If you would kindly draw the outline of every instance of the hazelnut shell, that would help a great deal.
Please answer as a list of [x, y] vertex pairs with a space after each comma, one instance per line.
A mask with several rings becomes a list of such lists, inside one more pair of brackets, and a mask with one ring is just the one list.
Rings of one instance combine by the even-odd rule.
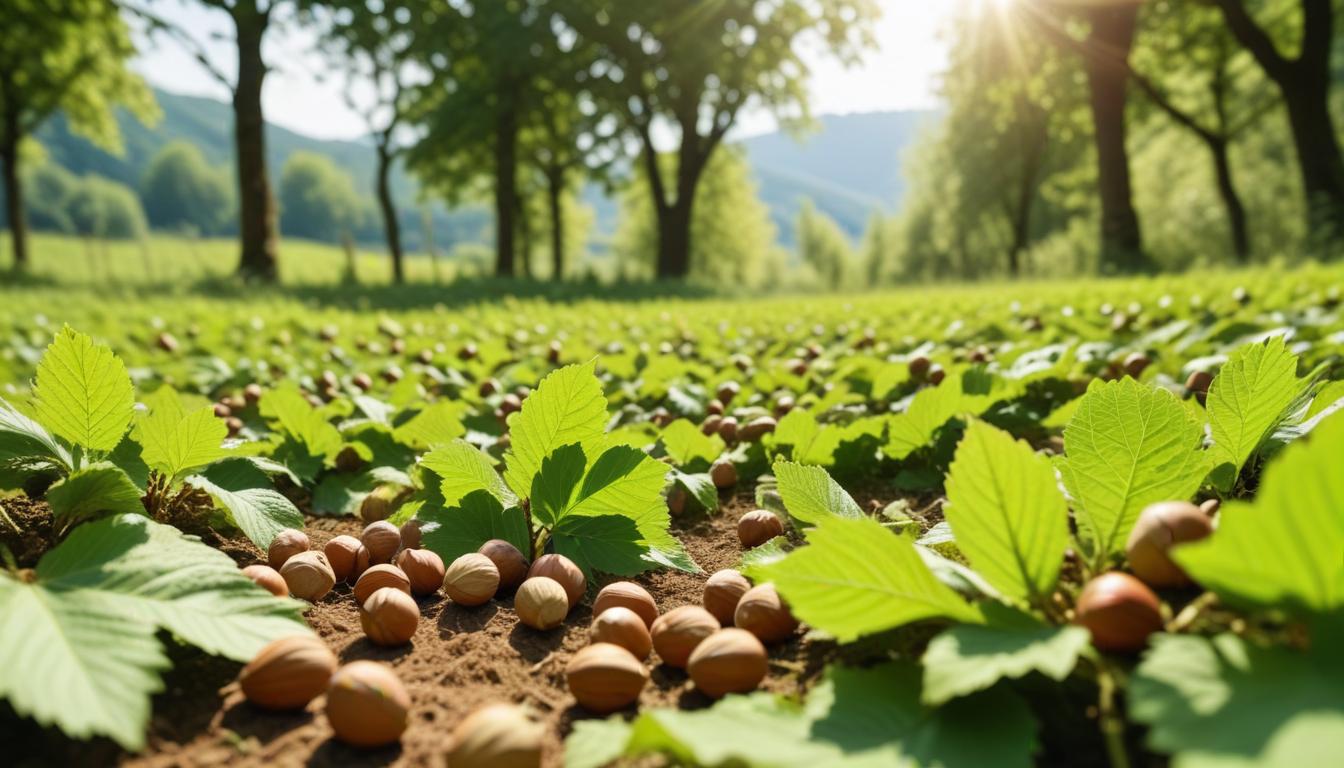
[[361, 541], [368, 551], [370, 563], [375, 565], [391, 562], [401, 545], [400, 533], [398, 528], [385, 520], [379, 520], [368, 525], [364, 530], [361, 536]]
[[443, 585], [446, 569], [442, 559], [433, 551], [425, 549], [405, 549], [396, 556], [396, 565], [407, 575], [413, 595], [426, 596], [434, 593]]
[[484, 543], [478, 551], [492, 560], [500, 574], [500, 590], [506, 592], [515, 590], [528, 576], [529, 562], [519, 549], [509, 542], [501, 539], [493, 539]]
[[253, 564], [243, 568], [241, 572], [256, 584], [278, 597], [285, 597], [289, 595], [289, 588], [283, 577], [274, 569], [267, 565], [259, 564]]
[[540, 768], [545, 727], [531, 718], [522, 707], [497, 702], [475, 710], [459, 723], [452, 735], [447, 752], [448, 764], [453, 768]]
[[749, 631], [765, 644], [772, 644], [784, 641], [794, 633], [799, 623], [782, 599], [773, 584], [762, 584], [749, 589], [741, 598], [734, 613], [734, 625]]
[[404, 572], [392, 564], [380, 564], [371, 567], [361, 575], [354, 585], [353, 594], [356, 604], [360, 606], [379, 589], [386, 588], [394, 588], [411, 595], [409, 580]]
[[697, 688], [707, 695], [717, 699], [729, 693], [744, 693], [756, 689], [764, 678], [768, 669], [766, 649], [755, 635], [740, 628], [725, 628], [713, 634], [698, 645], [688, 661], [687, 670]]
[[750, 548], [757, 547], [775, 537], [783, 534], [783, 523], [774, 513], [767, 510], [754, 510], [743, 515], [738, 521], [738, 537], [743, 547]]
[[595, 617], [590, 628], [590, 640], [594, 643], [610, 643], [623, 647], [640, 660], [647, 659], [652, 649], [652, 642], [650, 633], [642, 618], [631, 609], [621, 606], [612, 606]]
[[355, 573], [359, 551], [362, 545], [359, 539], [349, 535], [338, 535], [327, 542], [323, 550], [332, 568], [338, 582], [351, 582], [359, 576]]
[[468, 553], [457, 558], [447, 567], [442, 583], [444, 591], [454, 603], [465, 606], [479, 606], [491, 600], [498, 590], [500, 579], [499, 571], [489, 558], [479, 553]]
[[364, 748], [381, 747], [398, 741], [407, 726], [411, 702], [405, 687], [392, 669], [384, 664], [362, 660], [352, 662], [339, 669], [332, 677], [327, 693], [326, 714], [337, 739], [353, 746]]
[[720, 629], [720, 624], [714, 616], [700, 606], [682, 606], [669, 611], [658, 618], [650, 629], [653, 646], [664, 664], [678, 668], [685, 667], [693, 650], [702, 640]]
[[533, 577], [524, 581], [517, 591], [514, 600], [514, 607], [520, 621], [530, 627], [540, 630], [549, 630], [561, 625], [568, 613], [569, 607], [568, 598], [563, 587], [559, 583], [548, 577]]
[[725, 569], [713, 573], [705, 583], [702, 602], [705, 609], [715, 617], [722, 626], [734, 626], [734, 614], [742, 597], [751, 587], [750, 582], [738, 571], [731, 569]]
[[1176, 545], [1205, 538], [1213, 532], [1212, 520], [1199, 506], [1183, 501], [1170, 501], [1151, 504], [1143, 510], [1131, 533], [1126, 546], [1127, 557], [1131, 570], [1145, 583], [1155, 588], [1177, 588], [1190, 586], [1192, 582], [1182, 568], [1171, 559], [1170, 550]]
[[1101, 651], [1120, 654], [1136, 653], [1145, 647], [1150, 635], [1161, 630], [1163, 623], [1160, 604], [1156, 595], [1139, 580], [1125, 573], [1108, 572], [1089, 581], [1078, 596], [1075, 612], [1075, 623], [1087, 628], [1091, 633], [1093, 645]]
[[301, 531], [294, 529], [285, 529], [278, 532], [269, 545], [268, 550], [268, 565], [278, 571], [290, 557], [309, 550], [310, 544], [307, 535]]
[[611, 583], [601, 589], [593, 602], [592, 609], [593, 616], [599, 616], [608, 609], [619, 606], [630, 609], [644, 621], [646, 627], [650, 627], [660, 614], [652, 596], [640, 585], [627, 581]]
[[281, 568], [279, 572], [293, 596], [312, 602], [317, 602], [330, 592], [335, 583], [335, 575], [323, 552], [305, 551], [290, 557]]
[[360, 620], [365, 635], [372, 643], [382, 646], [399, 646], [409, 642], [417, 629], [420, 618], [419, 606], [411, 596], [395, 588], [383, 588], [376, 591], [365, 601], [360, 609]]
[[241, 689], [248, 701], [263, 708], [275, 710], [290, 710], [301, 709], [325, 690], [338, 664], [336, 656], [320, 639], [312, 635], [294, 635], [279, 638], [264, 646], [242, 670], [239, 679]]
[[540, 557], [533, 563], [528, 572], [528, 578], [541, 576], [551, 578], [562, 586], [567, 594], [569, 607], [572, 609], [582, 598], [586, 590], [586, 579], [581, 569], [570, 558], [557, 554], [548, 554]]
[[625, 648], [609, 643], [597, 643], [583, 648], [573, 656], [566, 668], [566, 678], [569, 689], [581, 706], [596, 714], [608, 714], [633, 704], [649, 680], [649, 672], [639, 660]]

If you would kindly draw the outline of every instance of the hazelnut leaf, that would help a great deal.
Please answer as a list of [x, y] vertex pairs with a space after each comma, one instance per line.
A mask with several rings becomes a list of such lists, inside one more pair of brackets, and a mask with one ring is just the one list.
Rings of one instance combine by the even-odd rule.
[[1286, 346], [1282, 336], [1274, 336], [1262, 343], [1244, 345], [1233, 351], [1212, 382], [1207, 396], [1206, 405], [1213, 443], [1211, 452], [1216, 465], [1231, 465], [1228, 471], [1219, 473], [1221, 489], [1230, 490], [1246, 462], [1280, 422], [1285, 412], [1299, 396], [1302, 386], [1296, 375], [1298, 359]]
[[134, 389], [126, 367], [107, 346], [94, 343], [91, 338], [68, 327], [62, 329], [43, 356], [37, 368], [34, 390], [37, 420], [54, 434], [91, 451], [107, 452], [116, 448], [134, 416]]
[[517, 506], [517, 499], [496, 470], [490, 456], [463, 440], [456, 439], [439, 446], [420, 459], [420, 465], [441, 478], [440, 487], [445, 507], [455, 506], [468, 494], [477, 490], [486, 490], [505, 507]]
[[510, 488], [522, 498], [530, 494], [533, 480], [541, 469], [542, 461], [560, 446], [576, 443], [583, 445], [585, 455], [596, 455], [596, 448], [603, 439], [607, 413], [607, 402], [600, 383], [594, 373], [596, 364], [596, 360], [568, 366], [549, 373], [523, 402], [521, 410], [509, 417], [511, 444], [506, 456], [504, 476]]
[[786, 461], [776, 461], [771, 468], [777, 479], [779, 493], [790, 517], [807, 524], [814, 524], [827, 517], [859, 518], [863, 516], [863, 512], [849, 494], [823, 468]]

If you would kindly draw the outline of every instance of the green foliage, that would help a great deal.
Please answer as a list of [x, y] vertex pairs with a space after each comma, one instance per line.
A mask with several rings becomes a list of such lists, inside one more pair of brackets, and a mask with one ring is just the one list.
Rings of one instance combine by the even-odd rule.
[[234, 194], [229, 173], [223, 168], [212, 168], [197, 145], [179, 139], [163, 147], [149, 162], [140, 180], [140, 192], [148, 220], [154, 227], [208, 234], [220, 232], [225, 223], [233, 218]]
[[361, 203], [349, 173], [339, 168], [328, 158], [315, 153], [295, 152], [286, 162], [281, 172], [278, 197], [281, 214], [281, 226], [288, 235], [330, 242], [338, 242], [343, 234], [357, 227], [361, 211]]
[[520, 411], [510, 416], [509, 423], [513, 437], [506, 459], [504, 476], [510, 487], [520, 498], [529, 498], [535, 478], [541, 470], [543, 461], [557, 449], [570, 444], [580, 445], [584, 456], [596, 457], [604, 435], [607, 403], [600, 384], [594, 375], [596, 361], [591, 361], [585, 364], [569, 366], [552, 373], [542, 380], [535, 392], [525, 400]]
[[99, 513], [142, 513], [141, 492], [123, 470], [109, 463], [101, 462], [76, 470], [54, 484], [47, 492], [46, 499], [54, 517], [64, 524], [76, 522]]
[[92, 453], [106, 453], [116, 447], [125, 433], [133, 417], [134, 391], [125, 366], [106, 346], [95, 344], [92, 339], [67, 327], [60, 332], [44, 354], [38, 367], [34, 390], [37, 418], [56, 435]]
[[75, 232], [87, 238], [102, 238], [132, 240], [143, 238], [148, 233], [148, 224], [139, 199], [134, 191], [125, 185], [96, 176], [90, 175], [80, 180], [75, 186], [66, 202], [68, 218]]
[[1275, 336], [1261, 344], [1243, 346], [1235, 351], [1221, 368], [1209, 389], [1207, 407], [1211, 433], [1215, 480], [1226, 490], [1230, 489], [1245, 464], [1285, 416], [1285, 412], [1298, 398], [1302, 388], [1296, 374], [1297, 357], [1288, 350], [1282, 337]]
[[799, 255], [803, 263], [811, 267], [824, 283], [833, 290], [838, 290], [848, 282], [854, 269], [853, 256], [849, 242], [834, 220], [819, 212], [809, 199], [802, 207], [798, 215], [795, 238]]
[[[227, 428], [209, 406], [187, 413], [162, 401], [155, 409], [137, 424], [137, 440], [142, 447], [141, 458], [152, 470], [158, 471], [172, 480], [213, 463], [229, 455], [221, 446], [227, 435]], [[171, 405], [179, 405], [174, 399]]]
[[785, 461], [776, 461], [772, 468], [778, 482], [778, 489], [790, 517], [806, 524], [815, 525], [830, 517], [857, 518], [863, 517], [863, 512], [850, 496], [824, 469]]
[[990, 687], [1004, 678], [1019, 678], [1036, 671], [1055, 681], [1063, 680], [1072, 673], [1080, 655], [1089, 647], [1089, 633], [1081, 627], [959, 625], [945, 630], [931, 641], [922, 659], [924, 672], [922, 698], [926, 705], [935, 706]]
[[210, 495], [231, 521], [259, 548], [265, 549], [279, 532], [287, 528], [303, 528], [304, 516], [286, 497], [269, 487], [270, 482], [266, 475], [252, 463], [244, 459], [230, 459], [215, 464], [201, 473], [186, 477], [186, 483]]

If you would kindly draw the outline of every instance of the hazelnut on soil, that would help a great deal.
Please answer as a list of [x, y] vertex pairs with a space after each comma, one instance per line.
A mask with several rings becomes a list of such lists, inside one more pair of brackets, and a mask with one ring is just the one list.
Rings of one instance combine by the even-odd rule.
[[701, 425], [701, 432], [707, 436], [717, 434], [722, 422], [722, 417], [719, 415], [711, 414], [705, 418]]
[[[369, 523], [384, 521], [396, 511], [405, 496], [404, 488], [394, 485], [380, 485], [363, 498], [360, 507], [360, 517], [364, 522]], [[392, 530], [398, 534], [397, 542], [400, 547], [400, 530], [388, 523]]]
[[730, 693], [743, 693], [755, 690], [765, 676], [768, 668], [766, 650], [759, 639], [751, 633], [737, 628], [724, 628], [708, 637], [696, 647], [688, 662], [687, 669], [697, 688], [709, 696], [718, 698]]
[[260, 564], [253, 564], [242, 569], [242, 573], [255, 583], [278, 597], [288, 596], [289, 588], [283, 577], [274, 569], [266, 565]]
[[337, 739], [356, 747], [370, 748], [388, 745], [399, 740], [407, 725], [411, 702], [405, 687], [392, 669], [384, 664], [362, 660], [352, 662], [339, 669], [332, 677], [327, 693], [326, 714]]
[[493, 539], [484, 543], [478, 551], [493, 561], [500, 574], [500, 590], [505, 592], [514, 590], [528, 577], [529, 562], [519, 549], [507, 541], [500, 539]]
[[370, 556], [367, 548], [361, 543], [356, 553], [354, 567], [347, 582], [353, 583], [369, 569], [370, 565]]
[[550, 577], [539, 576], [529, 578], [518, 588], [514, 601], [515, 611], [523, 624], [538, 630], [549, 630], [561, 625], [569, 611], [568, 597], [563, 587]]
[[317, 602], [330, 592], [335, 583], [335, 576], [325, 554], [318, 552], [302, 552], [289, 558], [281, 568], [279, 572], [293, 596], [312, 602]]
[[435, 552], [425, 549], [404, 549], [396, 558], [396, 564], [407, 576], [413, 594], [419, 596], [431, 595], [443, 585], [446, 569], [442, 560]]
[[737, 436], [740, 441], [750, 443], [758, 442], [765, 434], [774, 432], [777, 422], [775, 418], [767, 416], [762, 416], [751, 420], [745, 425], [739, 428]]
[[653, 646], [664, 663], [671, 667], [684, 668], [693, 650], [702, 640], [720, 629], [720, 625], [713, 615], [700, 606], [682, 606], [669, 611], [658, 618], [650, 629]]
[[371, 564], [381, 564], [390, 562], [400, 547], [401, 542], [399, 529], [384, 519], [370, 524], [364, 529], [360, 540], [368, 551]]
[[362, 574], [356, 582], [353, 589], [353, 594], [356, 604], [360, 606], [375, 592], [383, 588], [394, 588], [411, 595], [410, 582], [405, 573], [395, 566], [390, 564], [378, 564], [371, 567]]
[[358, 577], [355, 572], [360, 549], [362, 545], [358, 538], [348, 535], [338, 535], [327, 542], [323, 550], [338, 582], [348, 582]]
[[716, 393], [717, 399], [724, 404], [730, 403], [740, 392], [740, 385], [735, 381], [728, 380], [718, 386]]
[[731, 416], [723, 418], [720, 422], [718, 434], [727, 443], [732, 443], [737, 440], [739, 427], [737, 419]]
[[1151, 504], [1143, 510], [1129, 537], [1126, 549], [1128, 562], [1133, 573], [1152, 588], [1175, 588], [1189, 586], [1191, 581], [1185, 572], [1170, 558], [1170, 550], [1177, 544], [1201, 540], [1212, 534], [1213, 528], [1210, 518], [1199, 506], [1183, 501], [1168, 501]]
[[302, 708], [326, 689], [338, 663], [335, 655], [317, 636], [307, 634], [282, 637], [265, 645], [241, 671], [239, 679], [241, 689], [248, 701], [263, 708], [277, 710], [292, 710]]
[[637, 658], [623, 647], [609, 643], [596, 643], [579, 650], [566, 666], [566, 679], [571, 692], [582, 707], [596, 714], [607, 714], [628, 706], [636, 701], [649, 679], [649, 672]]
[[243, 390], [243, 396], [247, 404], [256, 404], [262, 398], [263, 391], [260, 385], [255, 383], [248, 383]]
[[309, 550], [309, 540], [304, 532], [294, 529], [285, 529], [277, 533], [268, 547], [268, 564], [271, 568], [279, 570], [290, 557]]
[[641, 660], [646, 659], [653, 648], [649, 630], [640, 616], [628, 608], [621, 606], [613, 606], [597, 615], [590, 627], [590, 640], [594, 643], [609, 643], [621, 646]]
[[544, 726], [532, 719], [522, 707], [499, 703], [487, 705], [474, 711], [461, 721], [453, 732], [447, 754], [450, 768], [538, 768], [541, 764], [542, 746], [545, 730]]
[[738, 604], [734, 614], [734, 624], [738, 627], [747, 630], [757, 637], [762, 643], [771, 644], [785, 641], [797, 628], [799, 623], [782, 600], [773, 584], [762, 584], [752, 588], [743, 595]]
[[416, 630], [420, 617], [418, 605], [411, 596], [397, 589], [388, 587], [377, 590], [365, 601], [360, 609], [360, 620], [364, 633], [372, 643], [382, 646], [398, 646], [409, 642]]
[[738, 482], [738, 473], [734, 464], [729, 459], [719, 459], [714, 462], [711, 467], [710, 472], [711, 479], [716, 488], [721, 489], [725, 489], [733, 487]]
[[775, 514], [767, 510], [758, 509], [744, 514], [738, 521], [738, 537], [743, 547], [750, 549], [761, 545], [773, 538], [783, 534], [783, 523]]
[[447, 567], [442, 584], [445, 593], [457, 604], [465, 606], [479, 606], [491, 600], [498, 590], [500, 579], [499, 571], [489, 558], [479, 553], [468, 553], [457, 558]]
[[412, 518], [401, 525], [399, 531], [403, 548], [406, 549], [419, 549], [422, 544], [422, 534], [420, 521]]
[[724, 569], [713, 573], [705, 583], [702, 602], [705, 609], [717, 619], [722, 626], [732, 626], [734, 622], [734, 614], [741, 599], [751, 588], [750, 582], [738, 571], [731, 569]]
[[1085, 585], [1077, 600], [1075, 622], [1090, 631], [1093, 645], [1101, 651], [1122, 654], [1135, 653], [1144, 648], [1150, 635], [1162, 629], [1163, 622], [1158, 598], [1148, 587], [1134, 577], [1118, 572], [1108, 572], [1093, 579]]
[[593, 602], [592, 611], [594, 616], [600, 616], [604, 611], [617, 606], [628, 608], [637, 614], [643, 621], [646, 627], [651, 626], [660, 613], [652, 596], [640, 585], [628, 581], [611, 583], [601, 589]]
[[557, 554], [548, 554], [540, 557], [533, 563], [527, 574], [529, 578], [540, 576], [551, 578], [563, 587], [568, 597], [568, 608], [572, 609], [580, 601], [586, 590], [586, 579], [581, 569], [570, 558]]

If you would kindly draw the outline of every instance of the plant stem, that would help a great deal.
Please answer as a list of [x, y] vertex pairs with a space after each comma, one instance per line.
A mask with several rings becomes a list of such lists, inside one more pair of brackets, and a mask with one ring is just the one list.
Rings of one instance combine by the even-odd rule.
[[3, 505], [0, 505], [0, 519], [3, 519], [15, 532], [22, 533], [22, 529], [18, 526], [8, 514]]
[[1167, 624], [1165, 631], [1173, 634], [1181, 632], [1187, 629], [1196, 621], [1206, 608], [1216, 604], [1217, 599], [1213, 592], [1205, 592], [1186, 606], [1182, 611]]
[[1116, 703], [1117, 683], [1114, 671], [1104, 659], [1097, 659], [1095, 663], [1099, 693], [1098, 699], [1099, 725], [1104, 741], [1110, 765], [1114, 768], [1129, 768], [1130, 762], [1124, 739], [1125, 722], [1123, 717], [1117, 710]]

